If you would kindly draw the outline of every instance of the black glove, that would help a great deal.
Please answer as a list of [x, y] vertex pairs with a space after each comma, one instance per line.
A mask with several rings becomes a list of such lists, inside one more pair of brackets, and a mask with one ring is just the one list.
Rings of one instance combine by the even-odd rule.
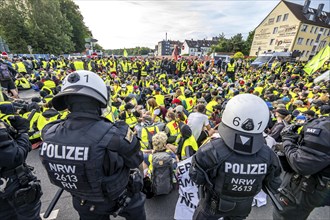
[[292, 142], [295, 143], [298, 141], [299, 136], [300, 135], [296, 132], [299, 127], [295, 125], [290, 125], [284, 128], [283, 129], [280, 134], [282, 138], [282, 140], [283, 142], [287, 140]]
[[13, 116], [8, 118], [10, 122], [10, 123], [12, 126], [13, 127], [17, 130], [17, 133], [27, 133], [30, 127], [30, 122], [26, 119], [19, 116]]
[[133, 194], [137, 193], [141, 191], [143, 187], [143, 177], [140, 172], [139, 169], [135, 168], [136, 169], [131, 169], [130, 172], [129, 181], [127, 187], [128, 192], [133, 193]]

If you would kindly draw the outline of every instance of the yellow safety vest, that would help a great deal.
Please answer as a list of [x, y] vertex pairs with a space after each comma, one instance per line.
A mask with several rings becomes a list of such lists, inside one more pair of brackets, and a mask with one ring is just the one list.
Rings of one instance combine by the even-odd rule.
[[193, 135], [192, 134], [189, 138], [184, 141], [182, 148], [181, 155], [181, 159], [183, 160], [193, 155], [187, 155], [187, 152], [185, 151], [189, 150], [186, 148], [189, 146], [191, 146], [191, 148], [195, 151], [199, 150], [198, 149], [198, 145]]
[[141, 145], [141, 149], [143, 150], [152, 149], [152, 146], [149, 145], [149, 142], [152, 143], [152, 136], [158, 133], [159, 133], [159, 128], [156, 126], [155, 125], [151, 126], [143, 127], [141, 131], [141, 142], [140, 140]]
[[26, 67], [25, 66], [23, 62], [18, 62], [17, 65], [17, 72], [22, 73], [27, 73]]
[[235, 63], [231, 64], [232, 63], [228, 63], [227, 65], [228, 66], [227, 71], [228, 72], [234, 72], [235, 68]]
[[196, 104], [195, 99], [190, 97], [185, 99], [186, 105], [186, 109], [189, 113], [192, 112], [193, 109]]
[[127, 62], [125, 63], [126, 62], [121, 62], [121, 64], [123, 72], [127, 72], [126, 73], [129, 71], [129, 67]]
[[135, 117], [133, 113], [129, 114], [126, 110], [125, 112], [126, 116], [125, 121], [129, 126], [130, 128], [134, 128], [138, 122], [136, 117]]
[[147, 76], [146, 65], [143, 65], [141, 69], [141, 76]]
[[76, 70], [84, 70], [84, 62], [82, 61], [74, 61], [74, 64], [73, 62], [75, 69]]
[[259, 93], [259, 95], [260, 95], [264, 94], [263, 93], [264, 88], [262, 87], [256, 87], [253, 89]]
[[206, 106], [206, 115], [210, 117], [212, 115], [213, 111], [213, 107], [218, 104], [217, 101], [213, 100], [211, 100]]
[[110, 72], [116, 72], [116, 62], [114, 61], [109, 61], [110, 67]]
[[15, 80], [15, 83], [16, 87], [22, 86], [21, 87], [21, 88], [26, 89], [30, 89], [31, 87], [31, 85], [26, 78], [22, 78]]
[[50, 80], [45, 80], [43, 83], [45, 84], [43, 85], [51, 89], [56, 87], [56, 85], [54, 81]]
[[42, 68], [45, 69], [47, 68], [47, 64], [49, 64], [45, 61], [42, 61]]
[[59, 115], [59, 114], [53, 116], [49, 118], [44, 117], [41, 113], [40, 115], [37, 122], [37, 127], [40, 132], [44, 127], [46, 125], [49, 123], [54, 121], [58, 119]]
[[156, 95], [154, 95], [156, 102], [159, 106], [164, 106], [165, 105], [164, 102], [165, 98], [164, 95], [158, 94]]

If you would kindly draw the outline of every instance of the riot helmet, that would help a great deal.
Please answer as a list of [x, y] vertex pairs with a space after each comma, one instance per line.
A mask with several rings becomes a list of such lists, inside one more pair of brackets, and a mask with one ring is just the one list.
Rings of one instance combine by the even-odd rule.
[[109, 99], [108, 90], [104, 82], [101, 77], [94, 73], [90, 71], [83, 70], [79, 70], [72, 73], [65, 77], [63, 81], [63, 85], [60, 93], [55, 96], [52, 101], [53, 105], [55, 109], [60, 111], [65, 109], [68, 107], [66, 102], [64, 98], [68, 96], [77, 95], [86, 96], [94, 99], [100, 103], [100, 108], [106, 108]]
[[262, 133], [267, 126], [269, 119], [269, 110], [267, 105], [264, 100], [257, 96], [250, 94], [239, 94], [228, 101], [223, 112], [222, 117], [222, 121], [219, 126], [219, 133], [222, 138], [228, 147], [243, 154], [252, 154], [257, 152], [264, 144], [264, 139]]

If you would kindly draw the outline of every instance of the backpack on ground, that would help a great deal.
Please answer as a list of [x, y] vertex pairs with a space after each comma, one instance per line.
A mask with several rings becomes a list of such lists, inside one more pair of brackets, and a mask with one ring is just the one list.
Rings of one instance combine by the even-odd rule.
[[152, 161], [153, 168], [151, 176], [152, 188], [152, 190], [155, 196], [168, 194], [172, 191], [173, 187], [173, 162], [171, 154], [167, 152], [157, 152], [153, 154]]
[[0, 64], [0, 79], [1, 81], [5, 80], [9, 80], [13, 78], [12, 77], [10, 70], [8, 68], [7, 64], [6, 64], [2, 62]]

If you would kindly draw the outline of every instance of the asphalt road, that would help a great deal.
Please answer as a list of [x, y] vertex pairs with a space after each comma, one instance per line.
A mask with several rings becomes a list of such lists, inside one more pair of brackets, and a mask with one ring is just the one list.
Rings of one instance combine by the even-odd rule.
[[[171, 194], [164, 196], [156, 197], [152, 199], [146, 201], [145, 208], [148, 220], [171, 220], [173, 219], [175, 207], [178, 196], [177, 190], [174, 190]], [[58, 188], [50, 183], [47, 176], [46, 172], [41, 163], [39, 157], [39, 148], [30, 152], [28, 156], [27, 163], [30, 165], [35, 167], [35, 171], [37, 176], [41, 181], [43, 192], [44, 193], [41, 199], [42, 203], [41, 213], [44, 213], [53, 197], [57, 191]], [[61, 197], [56, 206], [54, 210], [57, 210], [56, 218], [49, 218], [47, 219], [68, 220], [75, 220], [80, 218], [77, 213], [73, 208], [71, 201], [71, 197], [68, 193], [64, 192]], [[273, 207], [270, 201], [268, 201], [267, 205], [259, 208], [253, 207], [248, 219], [259, 220], [265, 220], [272, 219], [272, 213]], [[326, 220], [330, 219], [330, 207], [322, 207], [314, 210], [308, 219], [313, 220]], [[20, 92], [21, 98], [27, 100], [35, 96], [39, 95], [32, 90], [31, 90]], [[117, 219], [123, 219], [118, 217]], [[114, 219], [112, 216], [111, 219]]]

